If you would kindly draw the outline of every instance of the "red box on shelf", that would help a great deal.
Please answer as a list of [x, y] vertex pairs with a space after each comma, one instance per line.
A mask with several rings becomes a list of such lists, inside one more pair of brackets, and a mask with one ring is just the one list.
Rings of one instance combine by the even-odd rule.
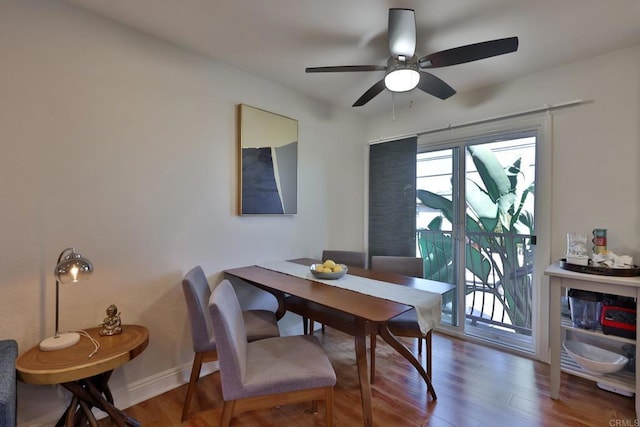
[[604, 305], [602, 310], [600, 322], [602, 327], [603, 333], [613, 335], [634, 339], [636, 338], [636, 310], [631, 308], [608, 305]]

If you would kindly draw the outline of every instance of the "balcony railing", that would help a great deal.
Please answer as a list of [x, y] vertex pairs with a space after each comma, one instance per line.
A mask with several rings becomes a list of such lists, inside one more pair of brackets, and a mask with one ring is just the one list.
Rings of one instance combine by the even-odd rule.
[[[532, 291], [533, 247], [531, 243], [531, 235], [496, 233], [466, 232], [465, 271], [464, 283], [465, 289], [465, 316], [473, 325], [482, 324], [525, 335], [532, 335]], [[425, 277], [434, 280], [444, 281], [455, 284], [454, 249], [451, 232], [424, 230], [417, 230], [418, 249], [425, 262]], [[454, 296], [446, 296], [443, 300], [443, 313], [454, 316], [457, 305]]]

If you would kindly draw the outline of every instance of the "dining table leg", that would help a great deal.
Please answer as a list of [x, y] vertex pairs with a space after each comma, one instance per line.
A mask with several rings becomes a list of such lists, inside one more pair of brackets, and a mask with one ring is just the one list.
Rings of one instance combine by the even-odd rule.
[[418, 372], [423, 378], [427, 385], [428, 391], [434, 400], [438, 399], [431, 381], [430, 377], [420, 363], [408, 349], [391, 333], [386, 324], [380, 326], [379, 331], [381, 337], [412, 364]]
[[372, 415], [372, 401], [371, 390], [368, 373], [368, 367], [366, 349], [366, 334], [363, 322], [357, 322], [356, 328], [355, 339], [356, 361], [358, 372], [361, 394], [363, 414], [363, 422], [364, 426], [369, 427], [373, 426]]
[[375, 379], [375, 355], [377, 340], [377, 334], [375, 333], [371, 333], [370, 336], [370, 383], [374, 385]]

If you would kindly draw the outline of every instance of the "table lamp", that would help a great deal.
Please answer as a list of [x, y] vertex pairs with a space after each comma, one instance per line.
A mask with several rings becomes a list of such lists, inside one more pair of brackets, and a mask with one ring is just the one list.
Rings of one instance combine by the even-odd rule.
[[42, 351], [50, 351], [57, 350], [69, 347], [77, 343], [80, 338], [80, 334], [73, 332], [59, 333], [59, 287], [60, 283], [75, 283], [81, 280], [86, 279], [90, 276], [93, 270], [93, 266], [91, 262], [78, 253], [76, 253], [74, 248], [66, 248], [60, 254], [54, 272], [56, 279], [56, 296], [55, 335], [42, 341], [39, 346]]

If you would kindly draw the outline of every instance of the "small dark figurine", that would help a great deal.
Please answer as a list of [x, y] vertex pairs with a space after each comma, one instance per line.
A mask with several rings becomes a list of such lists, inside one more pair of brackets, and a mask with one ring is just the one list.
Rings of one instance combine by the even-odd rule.
[[116, 305], [112, 304], [106, 309], [107, 317], [105, 317], [103, 323], [99, 324], [104, 328], [100, 332], [100, 336], [109, 336], [116, 335], [122, 333], [120, 314], [118, 312]]

